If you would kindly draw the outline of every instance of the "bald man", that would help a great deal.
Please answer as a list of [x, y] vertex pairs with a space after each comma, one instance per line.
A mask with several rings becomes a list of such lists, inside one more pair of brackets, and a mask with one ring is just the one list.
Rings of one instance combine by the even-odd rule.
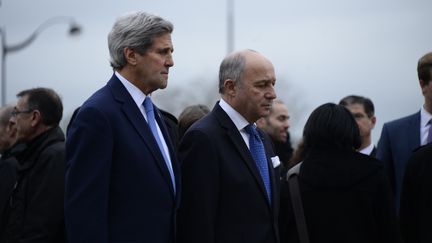
[[179, 210], [178, 233], [180, 243], [262, 243], [279, 243], [278, 234], [279, 186], [278, 171], [273, 169], [272, 157], [274, 156], [270, 139], [261, 131], [256, 129], [255, 123], [259, 118], [269, 115], [272, 103], [276, 97], [274, 86], [276, 80], [273, 65], [266, 57], [250, 49], [233, 53], [225, 58], [220, 66], [219, 81], [219, 91], [221, 98], [210, 113], [192, 125], [184, 136], [180, 146], [179, 152], [182, 168], [182, 202]]

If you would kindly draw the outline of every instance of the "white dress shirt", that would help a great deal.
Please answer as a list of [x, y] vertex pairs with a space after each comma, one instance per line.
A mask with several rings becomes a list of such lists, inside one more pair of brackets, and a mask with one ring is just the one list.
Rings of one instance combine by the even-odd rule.
[[423, 105], [420, 111], [420, 119], [421, 117], [420, 124], [420, 145], [424, 145], [426, 144], [429, 131], [429, 129], [431, 125], [429, 122], [432, 118], [432, 114], [431, 114], [423, 108], [425, 107]]
[[249, 148], [249, 135], [244, 129], [249, 123], [246, 119], [231, 106], [225, 101], [224, 101], [222, 97], [219, 102], [220, 107], [226, 112], [229, 117], [233, 122], [240, 133], [248, 148]]
[[370, 155], [372, 152], [374, 148], [374, 144], [372, 143], [371, 142], [368, 146], [359, 151], [361, 153], [366, 155]]
[[[139, 89], [129, 81], [122, 76], [118, 72], [114, 72], [117, 77], [125, 87], [126, 89], [132, 97], [132, 98], [141, 112], [146, 121], [147, 121], [147, 117], [145, 109], [143, 105], [143, 103], [146, 97], [146, 95]], [[165, 151], [160, 151], [164, 153], [165, 153], [166, 157], [169, 161], [166, 162], [167, 166], [171, 167], [170, 170], [173, 171], [170, 155], [165, 139], [157, 122], [156, 123], [157, 131], [164, 150]]]

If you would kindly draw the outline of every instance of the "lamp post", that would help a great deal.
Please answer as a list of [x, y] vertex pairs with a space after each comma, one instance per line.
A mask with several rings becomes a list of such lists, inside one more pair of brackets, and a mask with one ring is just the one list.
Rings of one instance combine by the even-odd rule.
[[18, 43], [10, 45], [6, 44], [6, 32], [5, 28], [0, 27], [0, 31], [2, 46], [2, 50], [1, 81], [1, 104], [3, 107], [6, 103], [6, 58], [9, 53], [15, 52], [19, 51], [28, 46], [33, 42], [42, 31], [51, 26], [56, 24], [65, 23], [69, 23], [69, 35], [76, 35], [81, 32], [81, 28], [75, 21], [72, 17], [59, 16], [55, 17], [49, 19], [41, 24], [31, 35], [22, 41]]
[[231, 53], [234, 49], [234, 0], [227, 0], [227, 54]]

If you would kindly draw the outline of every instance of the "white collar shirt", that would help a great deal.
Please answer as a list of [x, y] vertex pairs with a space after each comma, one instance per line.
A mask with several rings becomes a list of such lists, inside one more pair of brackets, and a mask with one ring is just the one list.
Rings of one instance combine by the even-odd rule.
[[[146, 121], [147, 121], [147, 117], [143, 103], [145, 99], [147, 96], [139, 89], [129, 81], [116, 71], [115, 74], [116, 76], [124, 86], [134, 101], [141, 112]], [[164, 150], [165, 156], [169, 161], [167, 162], [167, 166], [170, 166], [172, 171], [172, 165], [169, 150], [167, 146], [166, 141], [163, 135], [158, 123], [156, 121], [157, 132], [158, 134]]]
[[424, 107], [423, 105], [420, 111], [420, 119], [421, 117], [420, 124], [420, 145], [424, 145], [426, 144], [429, 131], [431, 124], [429, 121], [432, 119], [432, 114], [429, 113], [429, 112], [424, 109]]
[[249, 135], [244, 129], [249, 123], [247, 120], [222, 98], [219, 102], [219, 106], [224, 110], [235, 125], [238, 130], [240, 133], [248, 148], [249, 148]]

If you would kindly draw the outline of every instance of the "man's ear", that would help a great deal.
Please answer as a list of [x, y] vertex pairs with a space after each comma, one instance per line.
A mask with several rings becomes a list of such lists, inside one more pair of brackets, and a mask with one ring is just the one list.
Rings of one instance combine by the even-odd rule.
[[31, 114], [31, 126], [34, 127], [38, 125], [38, 124], [42, 122], [42, 116], [39, 110], [33, 110]]
[[232, 97], [234, 97], [236, 94], [236, 86], [235, 81], [231, 79], [228, 79], [224, 81], [224, 93], [229, 96]]
[[422, 88], [425, 84], [425, 82], [421, 79], [419, 79], [419, 83]]
[[7, 126], [6, 130], [10, 137], [15, 137], [17, 131], [16, 124], [10, 121], [9, 121], [7, 125]]
[[136, 55], [137, 55], [136, 51], [128, 47], [125, 47], [123, 50], [123, 52], [127, 62], [132, 65], [135, 66], [137, 63]]
[[373, 125], [372, 127], [373, 129], [376, 123], [376, 118], [374, 115], [371, 119], [372, 125]]

